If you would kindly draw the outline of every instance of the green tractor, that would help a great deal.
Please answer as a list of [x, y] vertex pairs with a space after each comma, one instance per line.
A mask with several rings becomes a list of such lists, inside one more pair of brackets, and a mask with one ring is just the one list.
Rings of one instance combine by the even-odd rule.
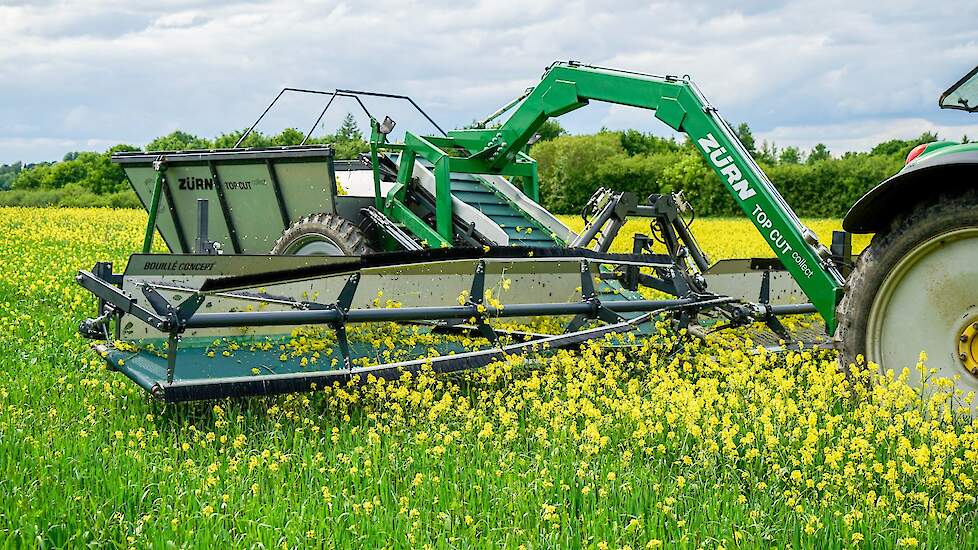
[[[906, 366], [921, 351], [927, 352], [927, 367], [946, 377], [956, 377], [959, 390], [978, 391], [978, 217], [978, 143], [939, 141], [918, 146], [910, 152], [902, 170], [861, 197], [845, 216], [842, 227], [850, 233], [874, 233], [870, 246], [862, 252], [847, 280], [845, 295], [839, 305], [840, 326], [837, 333], [843, 366], [858, 360], [860, 355], [872, 363], [895, 368]], [[941, 94], [939, 104], [941, 108], [978, 112], [978, 67]]]
[[[356, 99], [371, 121], [370, 153], [357, 162], [335, 160], [329, 146], [303, 144], [291, 147], [116, 154], [150, 216], [142, 253], [132, 255], [122, 274], [106, 262], [78, 274], [78, 282], [98, 297], [98, 315], [80, 326], [108, 363], [159, 398], [172, 401], [303, 391], [334, 382], [396, 376], [427, 367], [439, 372], [476, 368], [515, 352], [553, 350], [601, 337], [624, 347], [637, 338], [655, 338], [661, 320], [701, 337], [724, 327], [751, 327], [765, 333], [754, 339], [775, 350], [799, 340], [840, 348], [843, 366], [865, 359], [892, 369], [913, 366], [924, 349], [941, 376], [959, 376], [966, 387], [978, 389], [978, 208], [978, 188], [967, 178], [978, 159], [976, 146], [939, 142], [915, 149], [905, 169], [857, 201], [828, 248], [800, 221], [721, 116], [688, 78], [655, 75], [562, 61], [547, 68], [538, 84], [469, 129], [444, 131], [409, 97], [352, 90], [319, 91], [284, 89], [265, 112], [287, 91], [327, 95], [314, 129], [338, 96]], [[680, 194], [633, 195], [600, 188], [583, 208], [586, 226], [577, 234], [540, 205], [537, 164], [526, 152], [544, 122], [588, 105], [592, 100], [647, 109], [668, 127], [687, 135], [776, 256], [711, 262], [688, 229], [692, 208]], [[414, 334], [466, 333], [470, 345], [463, 349], [448, 344], [381, 352], [349, 335], [353, 326], [400, 323]], [[372, 116], [361, 99], [376, 96], [405, 101], [438, 130], [436, 136], [405, 132], [402, 141], [390, 140], [396, 122]], [[941, 97], [941, 106], [970, 110], [978, 103], [978, 79], [973, 72]], [[630, 216], [649, 219], [649, 235], [635, 235], [630, 253], [611, 253], [612, 242]], [[322, 344], [312, 358], [285, 352], [299, 330], [320, 330]], [[780, 320], [786, 315], [820, 315], [823, 329], [804, 334], [790, 332]], [[529, 322], [542, 318], [556, 319], [563, 330], [542, 333], [513, 329], [503, 321]], [[339, 194], [336, 174], [368, 181], [369, 197]], [[877, 233], [853, 267], [850, 233]], [[157, 231], [173, 254], [150, 254]], [[386, 308], [379, 297], [398, 305]]]

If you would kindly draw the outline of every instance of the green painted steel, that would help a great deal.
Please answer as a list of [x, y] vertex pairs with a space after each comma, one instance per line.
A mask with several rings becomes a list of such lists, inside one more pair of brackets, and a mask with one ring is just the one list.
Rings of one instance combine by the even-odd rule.
[[[234, 360], [220, 360], [209, 357], [206, 352], [213, 347], [214, 338], [189, 337], [181, 341], [179, 363], [174, 370], [173, 382], [188, 382], [208, 380], [220, 381], [229, 379], [254, 380], [256, 369], [263, 375], [307, 374], [311, 373], [337, 371], [343, 368], [342, 358], [339, 347], [334, 344], [321, 351], [319, 360], [310, 362], [308, 357], [289, 357], [283, 362], [279, 346], [288, 344], [292, 337], [287, 335], [273, 339], [266, 337], [232, 336], [222, 338], [222, 346], [233, 344], [240, 348], [234, 352]], [[147, 391], [153, 392], [154, 386], [166, 384], [167, 378], [167, 358], [154, 351], [166, 349], [166, 339], [145, 339], [137, 341], [140, 349], [136, 351], [121, 351], [108, 346], [104, 347], [106, 363], [123, 373]], [[368, 361], [372, 364], [377, 364], [378, 353], [375, 345], [369, 341], [351, 341], [350, 346], [351, 357], [360, 363]], [[444, 339], [436, 346], [441, 355], [458, 354], [488, 347], [489, 343], [471, 342], [468, 348], [459, 342]], [[425, 356], [431, 349], [430, 345], [414, 344], [408, 347], [402, 344], [397, 353], [409, 359]], [[428, 334], [430, 327], [417, 327], [417, 334]], [[264, 349], [270, 342], [274, 344], [270, 349]]]
[[156, 225], [162, 192], [163, 181], [165, 176], [165, 165], [161, 165], [157, 171], [153, 189], [150, 208], [148, 210], [148, 222], [146, 227], [142, 250], [143, 254], [151, 252], [153, 237], [156, 229]]
[[[541, 224], [502, 195], [485, 179], [466, 172], [452, 171], [453, 162], [462, 161], [437, 152], [438, 146], [446, 143], [444, 138], [411, 136], [405, 144], [388, 143], [381, 134], [373, 131], [371, 143], [371, 163], [373, 170], [375, 192], [379, 194], [380, 180], [379, 155], [383, 152], [396, 154], [399, 162], [398, 183], [389, 191], [381, 209], [387, 217], [404, 226], [430, 248], [453, 246], [454, 236], [452, 198], [462, 201], [490, 218], [506, 233], [510, 245], [561, 247], [564, 243], [557, 239]], [[435, 228], [430, 227], [404, 204], [406, 189], [412, 184], [416, 162], [433, 174], [441, 186], [435, 189]], [[526, 177], [530, 197], [538, 200], [538, 181], [534, 161], [532, 170]], [[450, 170], [446, 176], [446, 163]], [[376, 128], [376, 120], [370, 123]]]
[[[564, 244], [529, 214], [503, 195], [482, 175], [520, 177], [525, 195], [537, 202], [539, 198], [537, 164], [524, 151], [535, 133], [546, 120], [579, 109], [594, 100], [653, 110], [657, 119], [689, 136], [825, 320], [831, 333], [835, 327], [835, 307], [841, 296], [842, 278], [828, 260], [828, 252], [800, 221], [724, 121], [690, 81], [559, 62], [550, 67], [539, 84], [492, 116], [509, 115], [500, 127], [452, 131], [446, 136], [419, 136], [407, 131], [403, 144], [388, 143], [377, 122], [371, 121], [371, 157], [377, 206], [430, 247], [452, 247], [455, 236], [453, 199], [481, 211], [504, 231], [511, 245], [560, 246]], [[300, 146], [281, 148], [162, 153], [167, 165], [167, 176], [160, 185], [152, 163], [161, 153], [124, 153], [113, 158], [122, 165], [141, 200], [155, 213], [165, 197], [168, 215], [157, 217], [155, 225], [171, 250], [187, 251], [187, 236], [195, 234], [195, 228], [181, 226], [181, 220], [195, 220], [197, 198], [209, 198], [221, 207], [209, 209], [210, 237], [234, 253], [267, 253], [289, 221], [314, 212], [335, 213], [335, 188], [330, 147]], [[415, 183], [416, 162], [422, 162], [433, 175], [434, 228], [408, 207], [406, 190]], [[395, 152], [399, 156], [397, 183], [382, 201], [380, 194], [380, 152]], [[934, 156], [956, 147], [945, 147], [934, 151]]]
[[187, 152], [135, 153], [115, 154], [112, 159], [123, 167], [133, 189], [150, 212], [159, 210], [152, 205], [156, 194], [158, 173], [153, 166], [155, 159], [162, 157], [167, 168], [162, 187], [166, 208], [155, 221], [156, 227], [171, 251], [189, 253], [183, 243], [192, 242], [196, 232], [197, 198], [209, 199], [210, 205], [208, 212], [209, 238], [219, 243], [226, 252], [258, 254], [268, 253], [288, 223], [314, 213], [335, 213], [335, 179], [332, 168], [332, 150], [327, 146], [304, 146], [256, 150], [241, 149]]
[[379, 156], [380, 152], [379, 147], [380, 139], [383, 134], [380, 133], [379, 124], [376, 120], [371, 119], [370, 157], [374, 188], [375, 208], [382, 212], [384, 211], [384, 200], [381, 190], [381, 178]]
[[914, 166], [927, 160], [946, 155], [962, 153], [978, 152], [978, 142], [974, 142], [962, 143], [950, 141], [938, 141], [927, 144], [924, 152], [914, 158], [912, 162], [908, 163], [901, 171], [909, 170]]
[[455, 172], [450, 175], [451, 195], [478, 210], [498, 225], [506, 234], [509, 240], [508, 245], [546, 247], [564, 246], [550, 232], [528, 214], [520, 209], [499, 193], [495, 191], [491, 184], [483, 178], [475, 175]]
[[[637, 107], [654, 111], [657, 118], [672, 128], [687, 135], [707, 160], [711, 167], [822, 316], [831, 334], [836, 328], [836, 306], [842, 295], [842, 277], [828, 261], [828, 252], [803, 225], [724, 120], [688, 80], [647, 75], [568, 63], [557, 63], [550, 67], [540, 82], [519, 104], [499, 128], [451, 131], [448, 138], [419, 137], [407, 132], [405, 138], [405, 152], [400, 159], [401, 174], [411, 173], [416, 155], [442, 168], [436, 171], [439, 194], [450, 192], [452, 174], [460, 173], [532, 176], [536, 167], [530, 158], [521, 153], [540, 126], [549, 118], [562, 115], [587, 105], [592, 100]], [[451, 203], [447, 196], [438, 196], [438, 216], [451, 218]], [[451, 238], [450, 226], [438, 223], [438, 232], [446, 238]], [[410, 178], [400, 180], [406, 186]]]
[[[532, 168], [532, 175], [528, 178], [524, 177], [524, 185], [523, 192], [535, 202], [540, 203], [539, 186], [539, 176], [537, 164], [535, 161], [530, 164]], [[526, 159], [533, 160], [525, 153], [521, 153], [520, 155], [526, 162]]]
[[446, 239], [415, 214], [405, 205], [401, 201], [396, 198], [391, 197], [385, 202], [386, 210], [392, 218], [404, 225], [407, 229], [422, 240], [422, 244], [430, 248], [446, 248], [451, 247], [453, 243], [451, 239]]

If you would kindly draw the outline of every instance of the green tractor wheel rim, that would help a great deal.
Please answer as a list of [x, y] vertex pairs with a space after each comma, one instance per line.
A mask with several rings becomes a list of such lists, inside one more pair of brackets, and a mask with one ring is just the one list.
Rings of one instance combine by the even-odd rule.
[[[869, 313], [866, 336], [866, 351], [868, 360], [899, 373], [905, 366], [911, 369], [910, 383], [920, 386], [923, 377], [959, 378], [955, 381], [957, 390], [978, 392], [978, 373], [969, 370], [968, 358], [961, 356], [959, 343], [970, 334], [968, 329], [978, 322], [978, 261], [978, 226], [955, 230], [935, 236], [916, 247], [898, 261], [880, 287]], [[927, 352], [926, 373], [914, 368], [921, 351]]]
[[294, 241], [287, 247], [285, 254], [289, 255], [310, 256], [336, 256], [345, 255], [343, 249], [332, 239], [320, 233], [307, 233]]

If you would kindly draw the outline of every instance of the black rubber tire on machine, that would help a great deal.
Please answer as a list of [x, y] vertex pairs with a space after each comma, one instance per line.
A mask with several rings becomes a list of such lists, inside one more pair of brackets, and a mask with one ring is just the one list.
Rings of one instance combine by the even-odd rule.
[[325, 213], [306, 215], [287, 228], [275, 243], [271, 250], [271, 254], [282, 255], [358, 256], [372, 252], [368, 242], [362, 231], [351, 221], [336, 215]]
[[841, 366], [846, 369], [860, 357], [894, 371], [898, 375], [905, 366], [911, 369], [910, 384], [919, 385], [922, 376], [929, 376], [914, 367], [922, 350], [927, 354], [926, 368], [936, 370], [935, 376], [951, 378], [959, 374], [956, 387], [965, 391], [978, 390], [978, 189], [949, 192], [909, 207], [906, 212], [894, 219], [887, 228], [875, 234], [870, 244], [860, 255], [846, 284], [846, 293], [838, 309], [840, 323], [838, 329]]

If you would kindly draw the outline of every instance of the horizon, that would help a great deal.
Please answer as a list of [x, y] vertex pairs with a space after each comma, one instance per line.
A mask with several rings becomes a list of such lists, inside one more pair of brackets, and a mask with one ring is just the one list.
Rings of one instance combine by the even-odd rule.
[[[0, 167], [6, 167], [15, 165], [19, 162], [25, 168], [43, 164], [51, 164], [64, 161], [81, 153], [93, 152], [98, 153], [104, 153], [113, 147], [118, 145], [131, 146], [149, 152], [157, 151], [157, 149], [146, 149], [150, 142], [158, 138], [167, 137], [164, 135], [155, 137], [145, 144], [123, 143], [115, 144], [102, 150], [77, 150], [67, 151], [58, 158], [28, 162], [17, 160], [9, 162], [0, 162]], [[872, 148], [885, 142], [893, 140], [912, 141], [921, 135], [891, 138], [872, 145], [864, 151], [827, 151], [831, 158], [838, 159], [849, 153], [868, 153]], [[643, 132], [644, 135], [649, 135], [663, 139], [671, 139], [683, 145], [687, 138], [685, 134], [674, 132]], [[765, 146], [771, 146], [771, 153], [776, 154], [791, 146], [782, 147], [779, 143], [763, 140], [756, 140], [755, 147], [758, 152]], [[592, 132], [582, 133], [574, 133], [566, 131], [560, 136], [581, 136], [594, 135], [604, 131], [617, 132], [624, 132], [636, 129], [632, 128], [610, 129], [605, 127]], [[967, 138], [969, 142], [973, 141], [971, 137], [964, 135], [957, 138], [938, 135], [938, 140], [950, 140], [957, 141], [962, 138]], [[812, 149], [802, 149], [795, 147], [803, 160], [811, 153]], [[193, 134], [194, 137], [212, 141], [220, 136], [201, 136]], [[261, 133], [266, 137], [272, 137], [276, 134], [263, 132], [256, 128], [255, 133]], [[242, 131], [246, 129], [230, 130], [221, 134], [231, 134], [236, 131]], [[185, 149], [189, 150], [211, 150], [209, 149]], [[318, 143], [320, 145], [335, 145], [331, 143], [326, 144]], [[285, 129], [299, 129], [293, 127]], [[358, 124], [357, 129], [362, 131]], [[732, 125], [736, 128], [736, 122]]]

